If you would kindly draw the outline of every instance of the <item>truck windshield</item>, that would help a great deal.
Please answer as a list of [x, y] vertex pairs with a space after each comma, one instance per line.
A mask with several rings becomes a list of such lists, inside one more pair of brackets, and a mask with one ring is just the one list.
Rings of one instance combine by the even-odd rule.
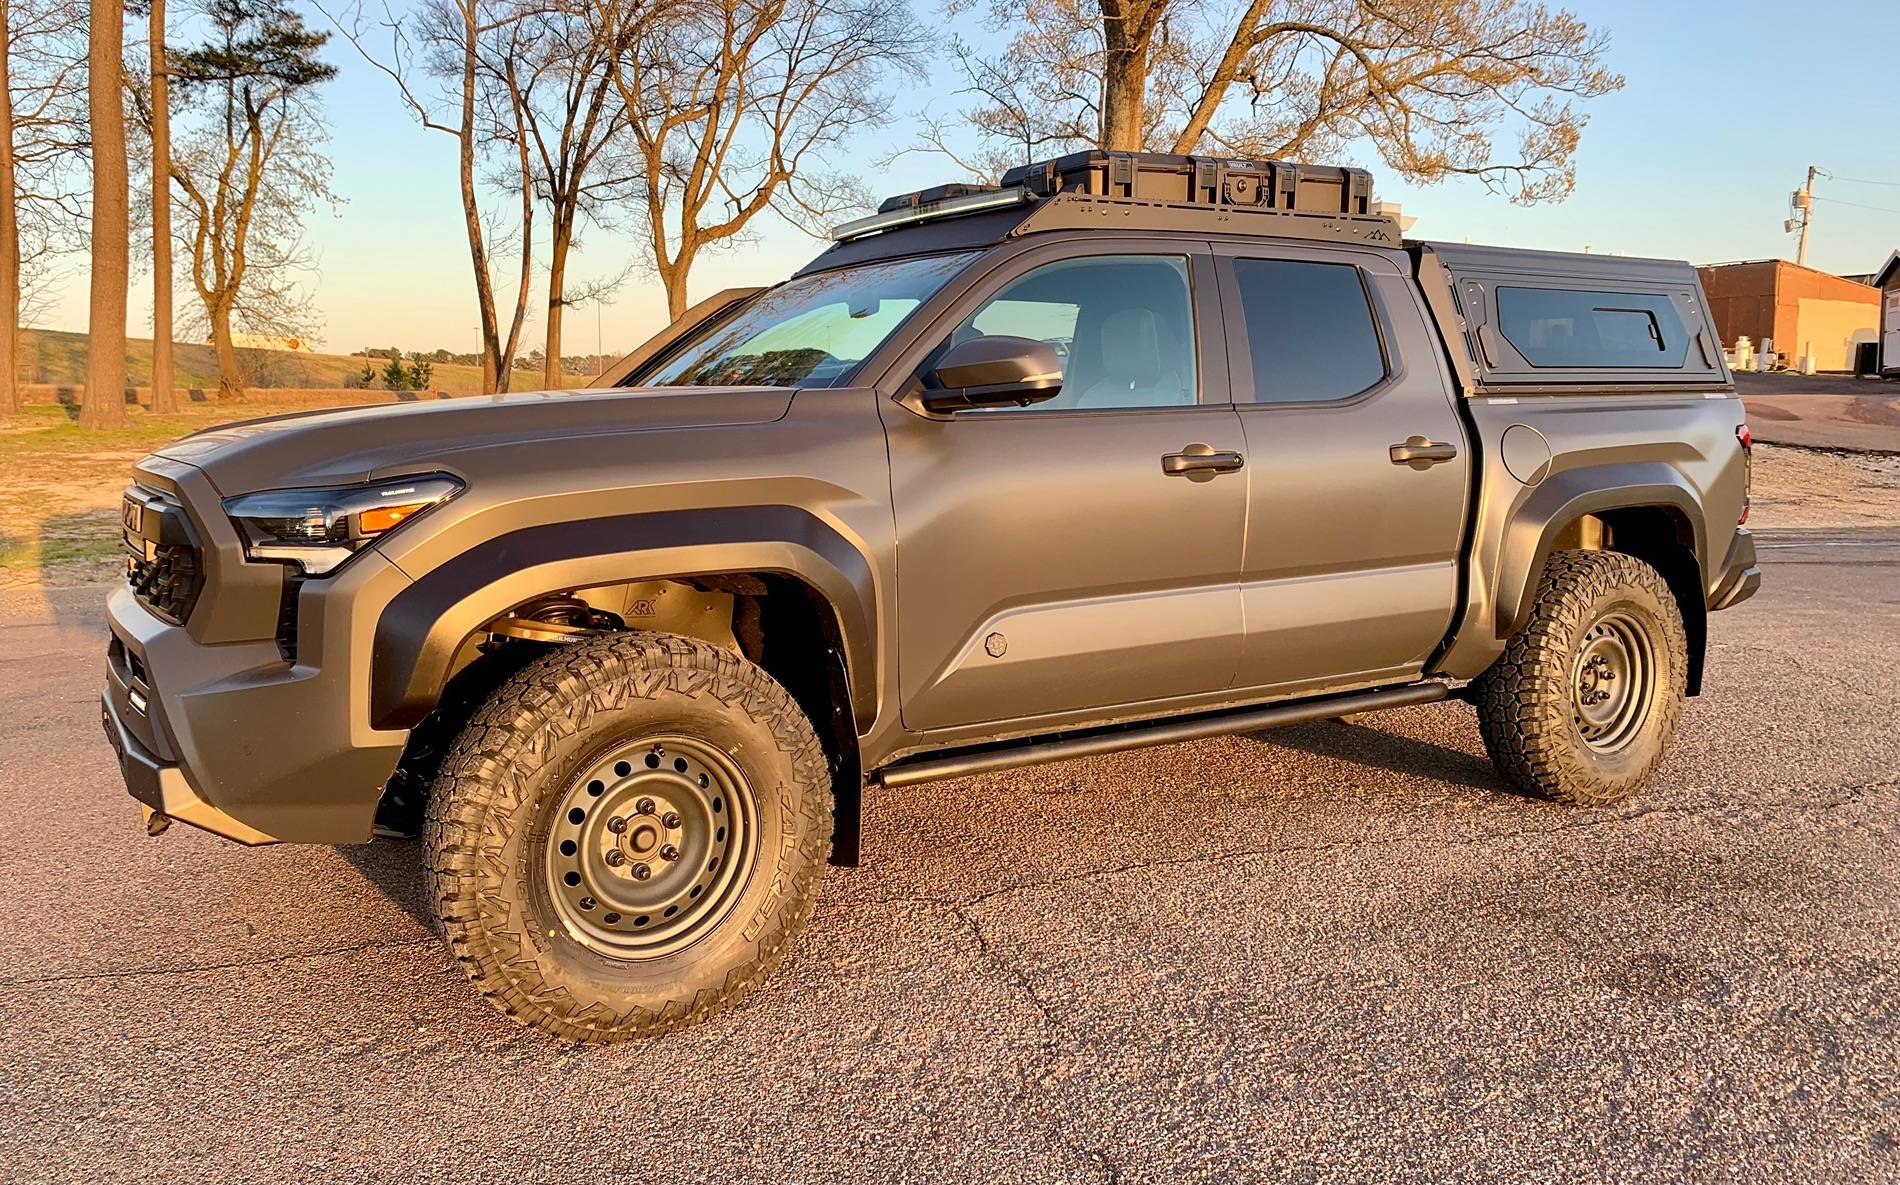
[[912, 312], [975, 257], [973, 252], [879, 262], [796, 279], [759, 296], [739, 314], [698, 334], [638, 383], [644, 386], [730, 386], [835, 387], [849, 384], [862, 361], [891, 335]]

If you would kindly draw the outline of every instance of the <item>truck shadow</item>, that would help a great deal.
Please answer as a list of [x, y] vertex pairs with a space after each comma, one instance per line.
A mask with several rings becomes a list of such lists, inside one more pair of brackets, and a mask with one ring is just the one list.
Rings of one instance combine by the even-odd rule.
[[425, 857], [420, 844], [413, 840], [378, 838], [371, 843], [335, 845], [333, 850], [366, 880], [426, 930], [433, 932], [438, 928], [435, 913], [429, 906]]
[[1254, 741], [1280, 746], [1321, 757], [1336, 758], [1412, 776], [1431, 777], [1441, 781], [1483, 791], [1516, 795], [1517, 791], [1497, 774], [1487, 759], [1456, 749], [1344, 721], [1320, 721], [1244, 734]]

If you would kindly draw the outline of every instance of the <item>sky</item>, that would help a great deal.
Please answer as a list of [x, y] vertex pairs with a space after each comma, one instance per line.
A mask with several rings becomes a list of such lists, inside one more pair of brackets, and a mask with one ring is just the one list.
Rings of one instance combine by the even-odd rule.
[[[1900, 95], [1893, 87], [1900, 44], [1900, 4], [1892, 0], [1736, 0], [1579, 0], [1570, 7], [1611, 37], [1608, 63], [1627, 78], [1625, 90], [1589, 103], [1575, 191], [1565, 202], [1518, 208], [1469, 180], [1416, 186], [1384, 171], [1369, 151], [1348, 162], [1373, 169], [1376, 195], [1418, 217], [1413, 237], [1527, 247], [1683, 258], [1699, 263], [1795, 256], [1795, 239], [1781, 229], [1791, 194], [1813, 164], [1834, 175], [1818, 181], [1808, 264], [1838, 273], [1875, 271], [1900, 243]], [[473, 352], [480, 342], [450, 136], [420, 128], [399, 104], [392, 85], [338, 36], [327, 50], [340, 72], [325, 93], [338, 207], [313, 214], [306, 225], [321, 349], [345, 354], [370, 346]], [[702, 256], [691, 277], [693, 300], [728, 286], [775, 283], [817, 253], [824, 244], [773, 218], [743, 248]], [[564, 354], [631, 349], [666, 322], [664, 295], [652, 276], [636, 274], [604, 307], [569, 309]], [[899, 87], [887, 125], [864, 132], [840, 165], [877, 161], [916, 143], [919, 112], [949, 117], [962, 107], [952, 79]], [[644, 249], [635, 227], [586, 230], [569, 272], [571, 283], [620, 274]], [[946, 159], [913, 151], [882, 167], [860, 163], [866, 184], [881, 196], [963, 178]], [[82, 260], [57, 289], [43, 327], [84, 329], [87, 294]], [[150, 300], [135, 278], [131, 332], [149, 332]], [[924, 17], [938, 21], [942, 0], [912, 0]], [[977, 39], [982, 31], [967, 17], [950, 25]], [[527, 332], [529, 346], [541, 339], [538, 321]], [[312, 9], [310, 24], [327, 29], [325, 17]]]

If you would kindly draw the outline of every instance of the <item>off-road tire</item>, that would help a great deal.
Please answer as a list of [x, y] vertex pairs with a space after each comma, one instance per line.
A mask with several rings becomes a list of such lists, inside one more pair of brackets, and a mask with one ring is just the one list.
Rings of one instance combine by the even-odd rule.
[[[784, 688], [767, 673], [728, 650], [677, 635], [636, 632], [561, 647], [527, 665], [498, 689], [466, 726], [445, 758], [433, 787], [425, 824], [432, 896], [449, 950], [484, 996], [512, 1018], [564, 1038], [611, 1043], [659, 1034], [735, 1005], [773, 971], [811, 915], [830, 843], [831, 811], [827, 760], [808, 720]], [[677, 949], [633, 957], [609, 957], [572, 921], [574, 905], [555, 901], [555, 810], [581, 793], [600, 794], [598, 778], [574, 789], [606, 754], [655, 734], [692, 742], [703, 759], [737, 773], [748, 788], [756, 844], [729, 852], [732, 872], [723, 893], [725, 911]], [[732, 823], [738, 803], [725, 806]]]
[[[1524, 792], [1575, 805], [1608, 805], [1635, 793], [1663, 759], [1683, 708], [1687, 674], [1687, 640], [1680, 612], [1666, 581], [1654, 567], [1630, 555], [1601, 551], [1554, 552], [1543, 571], [1528, 624], [1509, 641], [1502, 656], [1472, 685], [1482, 737], [1493, 763], [1510, 782]], [[1640, 720], [1633, 718], [1613, 745], [1585, 738], [1601, 724], [1584, 719], [1585, 699], [1600, 690], [1581, 674], [1585, 654], [1611, 627], [1645, 639], [1653, 673]]]

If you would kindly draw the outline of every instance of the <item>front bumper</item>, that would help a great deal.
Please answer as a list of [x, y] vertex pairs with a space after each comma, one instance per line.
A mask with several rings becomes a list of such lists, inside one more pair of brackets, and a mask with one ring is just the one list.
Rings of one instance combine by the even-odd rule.
[[367, 639], [357, 630], [354, 609], [373, 613], [408, 579], [379, 556], [369, 553], [321, 588], [306, 586], [300, 597], [298, 659], [286, 662], [273, 639], [208, 645], [151, 612], [123, 586], [111, 593], [106, 610], [110, 634], [102, 714], [129, 792], [145, 808], [247, 844], [275, 842], [340, 843], [368, 841], [380, 795], [402, 754], [408, 732], [371, 729], [368, 722]]
[[252, 827], [200, 798], [177, 765], [164, 764], [127, 731], [115, 709], [112, 695], [102, 696], [102, 715], [106, 735], [117, 756], [128, 792], [139, 804], [148, 830], [155, 834], [163, 827], [154, 828], [154, 818], [182, 821], [224, 837], [252, 846], [278, 842], [277, 838]]
[[1723, 572], [1710, 598], [1709, 608], [1714, 611], [1730, 608], [1747, 600], [1759, 590], [1761, 578], [1756, 549], [1751, 532], [1745, 528], [1738, 528], [1726, 558]]

